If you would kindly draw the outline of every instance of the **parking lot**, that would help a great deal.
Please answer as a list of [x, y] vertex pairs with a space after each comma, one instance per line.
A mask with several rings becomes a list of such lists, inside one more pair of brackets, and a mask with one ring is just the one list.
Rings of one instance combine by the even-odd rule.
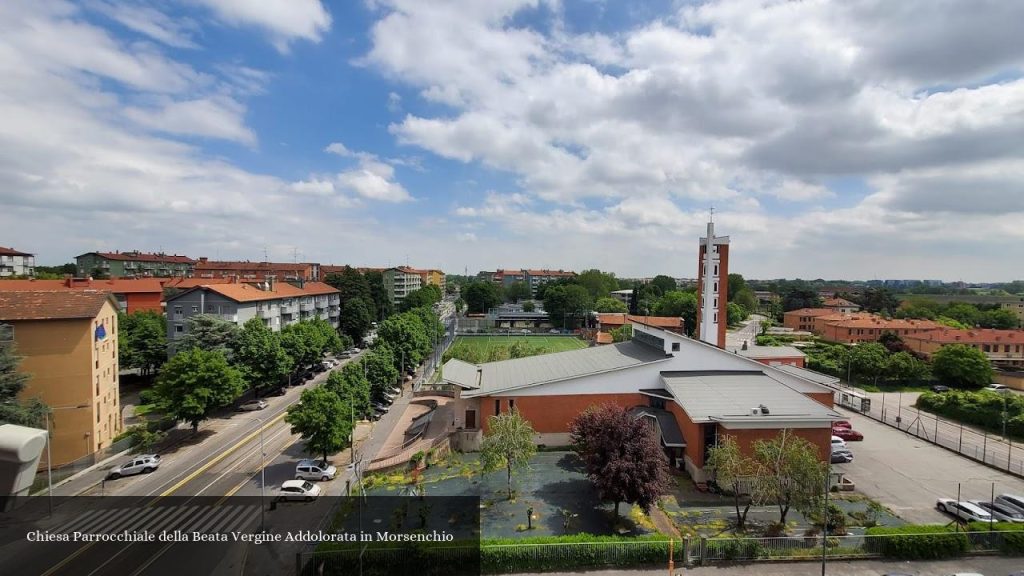
[[989, 500], [992, 492], [1024, 494], [1024, 479], [990, 468], [848, 410], [837, 408], [865, 437], [864, 441], [848, 443], [855, 456], [853, 463], [833, 465], [835, 470], [843, 470], [856, 485], [856, 490], [882, 503], [903, 519], [912, 523], [946, 523], [953, 519], [935, 510], [936, 499], [942, 497], [957, 498], [958, 483], [962, 500]]

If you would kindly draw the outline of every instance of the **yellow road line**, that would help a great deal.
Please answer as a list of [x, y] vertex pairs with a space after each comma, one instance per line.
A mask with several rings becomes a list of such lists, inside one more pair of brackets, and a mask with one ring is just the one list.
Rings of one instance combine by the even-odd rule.
[[94, 545], [94, 542], [90, 542], [67, 557], [59, 563], [40, 575], [41, 576], [49, 576], [59, 570], [67, 564], [83, 553]]
[[154, 501], [172, 494], [184, 485], [222, 460], [246, 443], [250, 441], [254, 438], [262, 431], [275, 424], [286, 416], [286, 412], [283, 412], [238, 442], [180, 481], [170, 488], [159, 495]]

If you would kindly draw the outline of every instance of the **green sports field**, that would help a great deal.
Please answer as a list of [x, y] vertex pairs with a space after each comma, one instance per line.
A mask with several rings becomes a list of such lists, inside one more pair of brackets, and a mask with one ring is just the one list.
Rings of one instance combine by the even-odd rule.
[[579, 349], [587, 347], [587, 343], [579, 338], [568, 336], [536, 336], [512, 335], [510, 336], [458, 336], [452, 346], [454, 348], [462, 345], [472, 348], [477, 348], [486, 354], [492, 349], [498, 347], [508, 347], [517, 342], [522, 342], [532, 347], [544, 347], [546, 353], [560, 352]]

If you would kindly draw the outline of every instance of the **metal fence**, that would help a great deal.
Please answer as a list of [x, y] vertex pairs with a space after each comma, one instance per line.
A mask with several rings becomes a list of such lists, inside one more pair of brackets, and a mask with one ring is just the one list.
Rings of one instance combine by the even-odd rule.
[[880, 402], [876, 399], [872, 401], [870, 411], [861, 413], [875, 420], [994, 468], [1004, 471], [1019, 477], [1024, 477], [1024, 446], [1014, 443], [1012, 438], [988, 433], [987, 431], [974, 429], [956, 421], [948, 420], [906, 404], [908, 400], [899, 393], [884, 393]]

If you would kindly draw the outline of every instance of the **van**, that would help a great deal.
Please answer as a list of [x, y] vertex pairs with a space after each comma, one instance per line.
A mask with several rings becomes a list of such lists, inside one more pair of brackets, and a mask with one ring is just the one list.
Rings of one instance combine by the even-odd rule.
[[325, 462], [316, 460], [307, 459], [299, 461], [296, 467], [295, 480], [319, 480], [324, 481], [331, 480], [336, 476], [337, 470], [335, 466], [330, 465]]

